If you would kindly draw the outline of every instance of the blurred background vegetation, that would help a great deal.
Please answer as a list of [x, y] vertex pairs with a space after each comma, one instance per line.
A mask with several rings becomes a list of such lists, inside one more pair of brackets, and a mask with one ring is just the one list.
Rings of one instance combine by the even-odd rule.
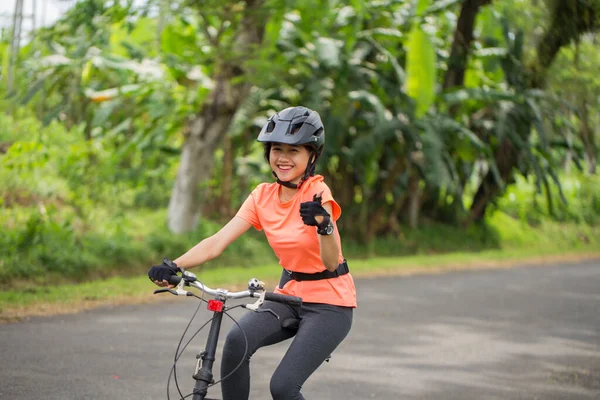
[[[33, 278], [41, 282], [84, 279], [140, 273], [165, 256], [173, 258], [221, 227], [258, 183], [273, 180], [255, 138], [269, 114], [288, 106], [303, 105], [319, 111], [326, 126], [327, 143], [317, 171], [325, 176], [344, 212], [339, 224], [348, 258], [518, 248], [585, 250], [599, 246], [600, 182], [597, 172], [600, 125], [600, 53], [599, 48], [600, 0], [379, 0], [257, 0], [235, 1], [209, 0], [79, 0], [51, 26], [39, 27], [16, 42], [14, 25], [2, 31], [0, 39], [0, 279], [2, 286]], [[250, 232], [210, 265], [248, 266], [275, 260], [260, 232]]]

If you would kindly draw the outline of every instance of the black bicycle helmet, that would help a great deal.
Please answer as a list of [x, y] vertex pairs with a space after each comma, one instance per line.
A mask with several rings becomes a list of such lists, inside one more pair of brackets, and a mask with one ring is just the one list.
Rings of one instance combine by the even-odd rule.
[[308, 177], [314, 175], [315, 164], [323, 149], [325, 140], [324, 127], [319, 114], [315, 111], [301, 106], [297, 106], [284, 109], [269, 118], [259, 134], [257, 141], [261, 142], [265, 144], [265, 157], [268, 162], [271, 143], [280, 143], [292, 145], [304, 145], [308, 146], [312, 149], [313, 155], [309, 161], [304, 175], [300, 182], [296, 184], [289, 182], [280, 181], [273, 170], [273, 175], [277, 178], [277, 182], [287, 187], [294, 188], [299, 188]]

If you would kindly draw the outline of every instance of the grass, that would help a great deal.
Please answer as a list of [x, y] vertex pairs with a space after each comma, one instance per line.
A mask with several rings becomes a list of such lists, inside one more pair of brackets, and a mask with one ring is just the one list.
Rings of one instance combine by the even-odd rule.
[[[52, 286], [31, 287], [20, 290], [6, 290], [0, 293], [0, 322], [14, 321], [33, 316], [51, 315], [77, 312], [97, 307], [170, 300], [177, 299], [169, 295], [153, 295], [153, 291], [156, 287], [149, 282], [144, 273], [133, 277], [115, 277], [83, 283]], [[360, 279], [391, 275], [406, 275], [422, 273], [438, 273], [459, 270], [489, 268], [503, 268], [526, 264], [545, 264], [551, 262], [571, 262], [589, 259], [600, 259], [600, 244], [594, 244], [584, 249], [566, 251], [560, 247], [548, 248], [524, 248], [508, 250], [489, 250], [478, 252], [462, 252], [434, 255], [420, 255], [401, 257], [381, 257], [348, 261], [354, 277]], [[277, 284], [281, 269], [276, 263], [254, 267], [243, 267], [211, 268], [194, 270], [200, 280], [211, 287], [224, 287], [231, 290], [242, 290], [249, 278], [256, 277], [264, 281], [270, 289]]]

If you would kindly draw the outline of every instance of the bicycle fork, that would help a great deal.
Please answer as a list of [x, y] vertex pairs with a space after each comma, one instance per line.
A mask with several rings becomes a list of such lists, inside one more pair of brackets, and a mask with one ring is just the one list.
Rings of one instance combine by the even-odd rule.
[[208, 309], [214, 311], [205, 350], [202, 351], [196, 356], [197, 360], [196, 368], [193, 377], [196, 381], [193, 392], [192, 400], [208, 400], [206, 397], [209, 386], [214, 383], [212, 370], [214, 362], [216, 358], [216, 352], [223, 314], [225, 300], [210, 300]]

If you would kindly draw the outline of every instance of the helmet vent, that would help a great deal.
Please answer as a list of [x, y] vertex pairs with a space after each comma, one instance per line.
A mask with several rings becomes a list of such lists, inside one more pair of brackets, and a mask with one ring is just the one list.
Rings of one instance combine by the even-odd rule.
[[303, 123], [295, 123], [297, 124], [292, 124], [290, 127], [289, 134], [292, 135], [296, 134], [300, 129], [302, 127]]
[[275, 127], [275, 122], [272, 120], [271, 119], [268, 123], [266, 130], [267, 133], [272, 133]]

